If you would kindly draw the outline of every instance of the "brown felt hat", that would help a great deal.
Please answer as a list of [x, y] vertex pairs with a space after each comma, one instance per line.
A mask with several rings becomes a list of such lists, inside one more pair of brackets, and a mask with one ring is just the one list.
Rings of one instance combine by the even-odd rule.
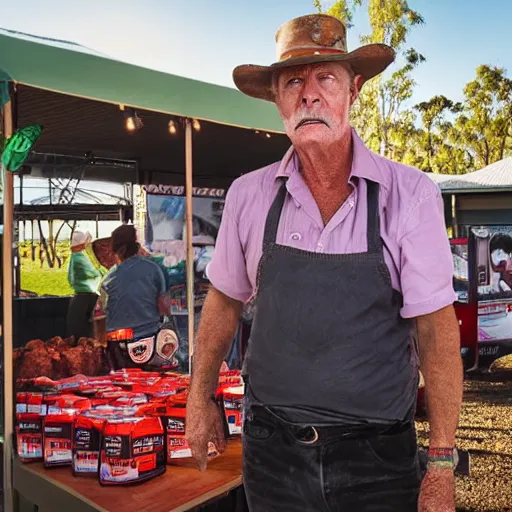
[[270, 66], [261, 66], [248, 64], [237, 66], [232, 73], [235, 84], [239, 90], [249, 96], [270, 101], [275, 101], [274, 94], [272, 90], [272, 77], [274, 72], [284, 68], [314, 63], [340, 61], [350, 65], [355, 74], [361, 75], [365, 82], [384, 71], [395, 59], [395, 51], [390, 47], [383, 44], [371, 44], [363, 46], [351, 52], [347, 52], [345, 25], [335, 17], [319, 14], [314, 14], [296, 18], [283, 24], [278, 30], [276, 34], [277, 57], [278, 61]]

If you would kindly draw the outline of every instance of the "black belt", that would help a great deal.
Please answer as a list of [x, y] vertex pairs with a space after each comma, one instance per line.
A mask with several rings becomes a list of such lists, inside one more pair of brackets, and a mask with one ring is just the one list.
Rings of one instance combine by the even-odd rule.
[[382, 424], [366, 423], [355, 425], [340, 424], [327, 426], [311, 424], [297, 424], [288, 422], [273, 412], [268, 407], [262, 406], [251, 406], [251, 432], [257, 435], [258, 429], [264, 436], [264, 429], [278, 429], [292, 435], [300, 444], [311, 445], [320, 442], [322, 443], [339, 439], [348, 438], [358, 438], [362, 439], [378, 436], [388, 436], [397, 435], [414, 428], [414, 421], [400, 421], [387, 424]]

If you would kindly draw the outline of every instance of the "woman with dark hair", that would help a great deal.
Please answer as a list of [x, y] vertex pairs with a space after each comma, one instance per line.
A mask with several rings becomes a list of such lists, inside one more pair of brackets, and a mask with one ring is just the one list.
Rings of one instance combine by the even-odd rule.
[[160, 266], [149, 258], [138, 254], [140, 247], [137, 241], [134, 225], [122, 225], [112, 232], [111, 238], [112, 248], [116, 258], [116, 264], [105, 277], [100, 288], [99, 308], [102, 314], [95, 316], [99, 321], [103, 314], [106, 319], [106, 336], [110, 363], [113, 370], [125, 367], [154, 367], [171, 366], [171, 360], [178, 346], [178, 342], [175, 330], [167, 328], [161, 329], [162, 319], [170, 314], [170, 301], [165, 276]]

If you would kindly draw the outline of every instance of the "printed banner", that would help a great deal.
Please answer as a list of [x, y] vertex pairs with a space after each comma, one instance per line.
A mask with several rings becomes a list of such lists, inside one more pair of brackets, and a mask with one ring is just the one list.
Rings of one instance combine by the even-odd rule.
[[472, 227], [472, 234], [474, 238], [475, 254], [475, 276], [477, 288], [478, 312], [478, 342], [491, 342], [512, 340], [512, 226], [493, 226], [489, 227]]
[[467, 303], [469, 300], [469, 275], [468, 252], [468, 239], [451, 239], [450, 244], [452, 253], [454, 269], [453, 285], [456, 293], [458, 302], [463, 303]]

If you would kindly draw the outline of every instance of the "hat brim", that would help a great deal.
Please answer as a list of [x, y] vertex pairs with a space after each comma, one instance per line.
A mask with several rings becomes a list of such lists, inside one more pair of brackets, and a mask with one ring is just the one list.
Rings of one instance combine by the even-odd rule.
[[361, 47], [349, 53], [311, 55], [292, 58], [275, 63], [270, 66], [244, 65], [237, 66], [233, 72], [233, 79], [237, 88], [246, 95], [256, 98], [274, 102], [275, 98], [272, 88], [272, 78], [274, 73], [281, 69], [309, 64], [325, 62], [345, 62], [350, 65], [355, 74], [361, 75], [364, 81], [371, 79], [384, 71], [395, 59], [395, 51], [389, 46], [382, 44], [369, 44]]

